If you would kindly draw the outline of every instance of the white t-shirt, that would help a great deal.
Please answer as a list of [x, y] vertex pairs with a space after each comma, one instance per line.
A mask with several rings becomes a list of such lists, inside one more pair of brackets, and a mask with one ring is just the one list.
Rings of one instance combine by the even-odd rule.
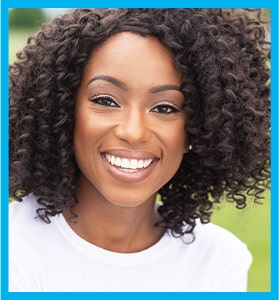
[[155, 244], [148, 249], [135, 253], [117, 253], [102, 249], [86, 241], [77, 235], [70, 227], [62, 215], [53, 216], [51, 223], [47, 224], [36, 218], [37, 203], [33, 197], [26, 197], [22, 203], [10, 203], [9, 228], [9, 291], [64, 292], [129, 292], [177, 292], [246, 291], [248, 269], [251, 265], [252, 257], [245, 244], [228, 231], [213, 224], [202, 225], [198, 222], [195, 232], [195, 242], [188, 244], [181, 238], [175, 238], [168, 232]]

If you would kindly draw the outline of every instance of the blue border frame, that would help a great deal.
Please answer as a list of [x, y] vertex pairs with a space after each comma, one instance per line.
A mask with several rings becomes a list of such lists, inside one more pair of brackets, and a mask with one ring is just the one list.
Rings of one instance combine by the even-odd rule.
[[[22, 299], [60, 299], [64, 298], [68, 300], [73, 299], [105, 299], [109, 298], [129, 300], [133, 297], [144, 297], [163, 300], [164, 299], [183, 299], [187, 297], [191, 299], [201, 299], [206, 297], [208, 299], [223, 299], [224, 297], [234, 299], [265, 299], [275, 300], [279, 299], [278, 288], [278, 179], [278, 68], [278, 2], [275, 0], [213, 0], [209, 1], [203, 0], [198, 0], [189, 2], [176, 0], [169, 1], [163, 0], [158, 3], [155, 1], [137, 1], [123, 2], [109, 0], [104, 3], [94, 3], [88, 0], [79, 0], [77, 4], [72, 0], [64, 1], [51, 0], [41, 0], [39, 4], [37, 0], [7, 0], [1, 2], [0, 10], [1, 14], [1, 45], [0, 49], [1, 75], [1, 143], [0, 151], [1, 155], [1, 193], [2, 199], [0, 208], [1, 222], [0, 226], [1, 232], [1, 238], [0, 242], [1, 256], [0, 263], [1, 269], [0, 292], [0, 298], [5, 300]], [[242, 7], [271, 8], [271, 14], [272, 62], [271, 66], [272, 70], [271, 93], [271, 121], [272, 133], [271, 152], [272, 158], [271, 162], [272, 174], [271, 182], [272, 182], [271, 224], [272, 246], [271, 255], [272, 261], [271, 288], [271, 292], [229, 293], [195, 293], [8, 293], [8, 246], [7, 220], [8, 202], [4, 199], [8, 199], [8, 127], [8, 47], [8, 8], [16, 8], [41, 7], [46, 8], [77, 7], [81, 7], [150, 7], [210, 7], [237, 8]]]

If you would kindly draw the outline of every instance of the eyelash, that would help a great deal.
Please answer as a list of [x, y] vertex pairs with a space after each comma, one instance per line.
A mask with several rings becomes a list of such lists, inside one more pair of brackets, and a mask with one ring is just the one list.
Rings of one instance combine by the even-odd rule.
[[119, 106], [114, 98], [110, 96], [106, 95], [99, 95], [89, 99], [90, 101], [103, 106], [114, 107], [120, 108], [119, 107], [121, 106]]
[[151, 112], [159, 113], [160, 114], [168, 114], [177, 113], [179, 110], [175, 107], [171, 105], [167, 104], [162, 104], [158, 105], [151, 109]]
[[[112, 96], [104, 95], [99, 95], [97, 96], [93, 96], [95, 97], [89, 99], [90, 101], [102, 106], [113, 107], [120, 108], [120, 106], [117, 102]], [[160, 104], [151, 109], [150, 111], [156, 113], [161, 114], [165, 114], [165, 115], [179, 112], [179, 110], [175, 107], [171, 105], [167, 104]]]

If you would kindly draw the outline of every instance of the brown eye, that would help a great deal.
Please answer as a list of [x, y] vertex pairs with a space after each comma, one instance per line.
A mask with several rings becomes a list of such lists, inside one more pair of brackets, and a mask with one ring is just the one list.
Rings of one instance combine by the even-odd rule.
[[151, 109], [151, 112], [153, 112], [161, 114], [169, 114], [178, 112], [178, 109], [175, 107], [171, 105], [166, 104], [163, 104], [159, 105]]
[[120, 107], [117, 103], [112, 97], [108, 96], [104, 96], [100, 95], [102, 96], [96, 96], [92, 98], [89, 99], [90, 101], [103, 106], [114, 107]]

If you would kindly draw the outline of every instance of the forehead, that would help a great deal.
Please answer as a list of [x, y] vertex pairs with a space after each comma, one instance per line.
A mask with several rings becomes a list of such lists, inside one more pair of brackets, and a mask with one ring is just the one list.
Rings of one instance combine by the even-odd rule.
[[150, 36], [142, 36], [138, 34], [130, 32], [121, 32], [110, 37], [93, 50], [89, 61], [84, 70], [85, 76], [95, 76], [100, 74], [104, 74], [114, 76], [119, 75], [129, 78], [129, 76], [135, 77], [136, 74], [139, 77], [148, 76], [152, 76], [162, 80], [168, 80], [178, 82], [181, 76], [180, 72], [174, 64], [174, 56], [170, 49], [163, 45], [156, 37]]

